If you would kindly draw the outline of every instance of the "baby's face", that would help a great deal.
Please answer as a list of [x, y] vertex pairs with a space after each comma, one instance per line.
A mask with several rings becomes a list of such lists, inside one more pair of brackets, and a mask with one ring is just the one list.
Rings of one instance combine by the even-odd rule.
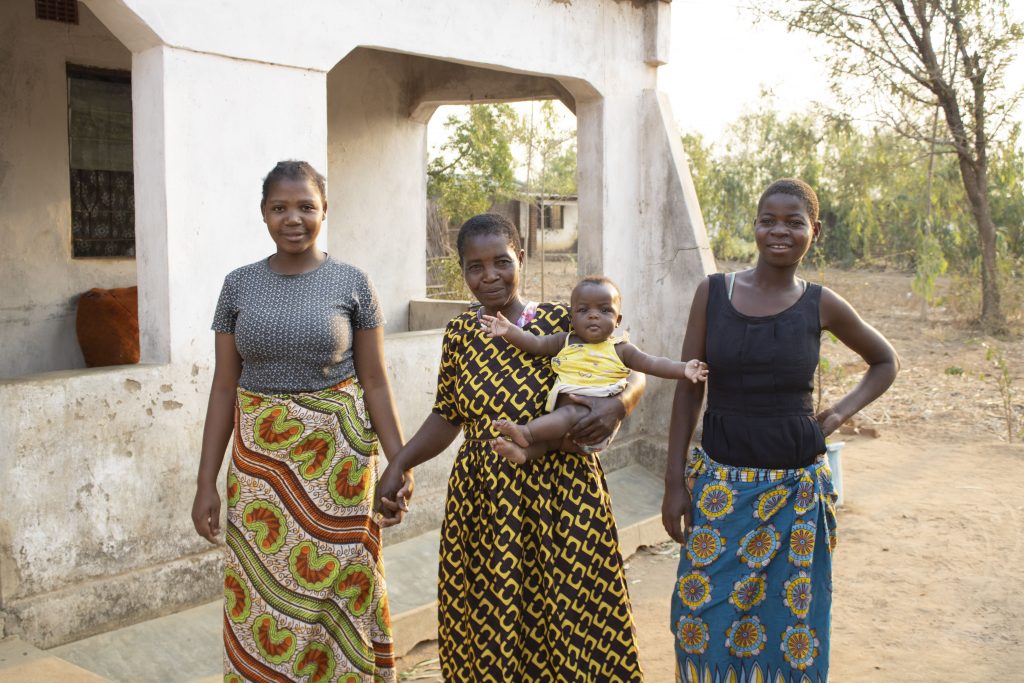
[[571, 299], [571, 315], [574, 334], [587, 343], [596, 343], [609, 339], [621, 320], [619, 310], [620, 304], [618, 292], [608, 284], [584, 283], [574, 288]]

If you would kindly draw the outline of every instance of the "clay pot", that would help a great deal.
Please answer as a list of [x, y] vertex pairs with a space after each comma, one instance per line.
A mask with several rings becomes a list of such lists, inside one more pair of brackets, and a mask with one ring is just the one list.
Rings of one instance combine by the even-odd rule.
[[96, 367], [139, 363], [140, 353], [137, 287], [107, 289], [94, 288], [81, 295], [77, 303], [76, 330], [78, 339], [87, 367]]

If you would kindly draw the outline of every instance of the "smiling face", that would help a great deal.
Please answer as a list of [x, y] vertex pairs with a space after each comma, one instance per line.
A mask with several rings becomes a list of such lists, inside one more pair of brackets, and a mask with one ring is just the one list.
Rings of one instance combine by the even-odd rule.
[[464, 243], [462, 253], [462, 267], [464, 278], [468, 288], [489, 314], [502, 310], [515, 301], [518, 295], [520, 271], [524, 256], [522, 250], [516, 251], [504, 234], [486, 233], [469, 237]]
[[821, 226], [819, 221], [812, 221], [806, 203], [800, 198], [789, 194], [775, 193], [764, 198], [760, 205], [755, 223], [755, 239], [761, 260], [774, 265], [792, 265], [800, 262], [809, 249], [814, 238], [819, 233]]
[[299, 255], [314, 248], [315, 242], [326, 214], [326, 203], [317, 186], [308, 180], [282, 178], [272, 183], [261, 206], [264, 220], [280, 254]]
[[619, 292], [608, 283], [583, 282], [576, 286], [572, 293], [570, 305], [573, 333], [586, 343], [599, 343], [609, 338], [621, 321]]

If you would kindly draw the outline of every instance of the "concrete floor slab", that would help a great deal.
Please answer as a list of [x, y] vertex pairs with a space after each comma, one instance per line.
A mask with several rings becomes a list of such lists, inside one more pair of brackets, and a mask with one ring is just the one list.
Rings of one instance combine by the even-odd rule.
[[[42, 652], [20, 641], [0, 642], [0, 683], [68, 682], [73, 683], [211, 683], [222, 680], [222, 603], [218, 600], [195, 608], [81, 640]], [[397, 654], [402, 655], [421, 641], [437, 638], [436, 593], [440, 529], [436, 529], [384, 549], [389, 599], [393, 616]], [[667, 539], [660, 522], [662, 480], [639, 465], [630, 465], [606, 475], [618, 526], [622, 553], [628, 558], [641, 545], [657, 544]], [[9, 677], [14, 670], [20, 677]]]
[[11, 638], [0, 641], [0, 683], [111, 683], [108, 679], [74, 665], [17, 638]]
[[56, 657], [45, 657], [40, 659], [6, 668], [0, 669], [0, 683], [111, 683], [109, 680]]
[[222, 603], [217, 601], [208, 604], [64, 645], [48, 650], [47, 654], [60, 658], [120, 683], [187, 683], [222, 671]]

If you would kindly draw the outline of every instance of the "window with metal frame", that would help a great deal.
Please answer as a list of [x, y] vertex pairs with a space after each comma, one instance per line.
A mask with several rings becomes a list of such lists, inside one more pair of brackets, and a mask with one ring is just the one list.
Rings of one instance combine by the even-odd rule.
[[72, 257], [135, 257], [134, 191], [132, 140], [131, 73], [82, 67], [68, 64], [67, 68], [68, 90], [68, 125], [71, 209]]
[[79, 24], [78, 11], [78, 4], [77, 0], [35, 0], [35, 14], [37, 19], [56, 21], [66, 23], [75, 24]]

